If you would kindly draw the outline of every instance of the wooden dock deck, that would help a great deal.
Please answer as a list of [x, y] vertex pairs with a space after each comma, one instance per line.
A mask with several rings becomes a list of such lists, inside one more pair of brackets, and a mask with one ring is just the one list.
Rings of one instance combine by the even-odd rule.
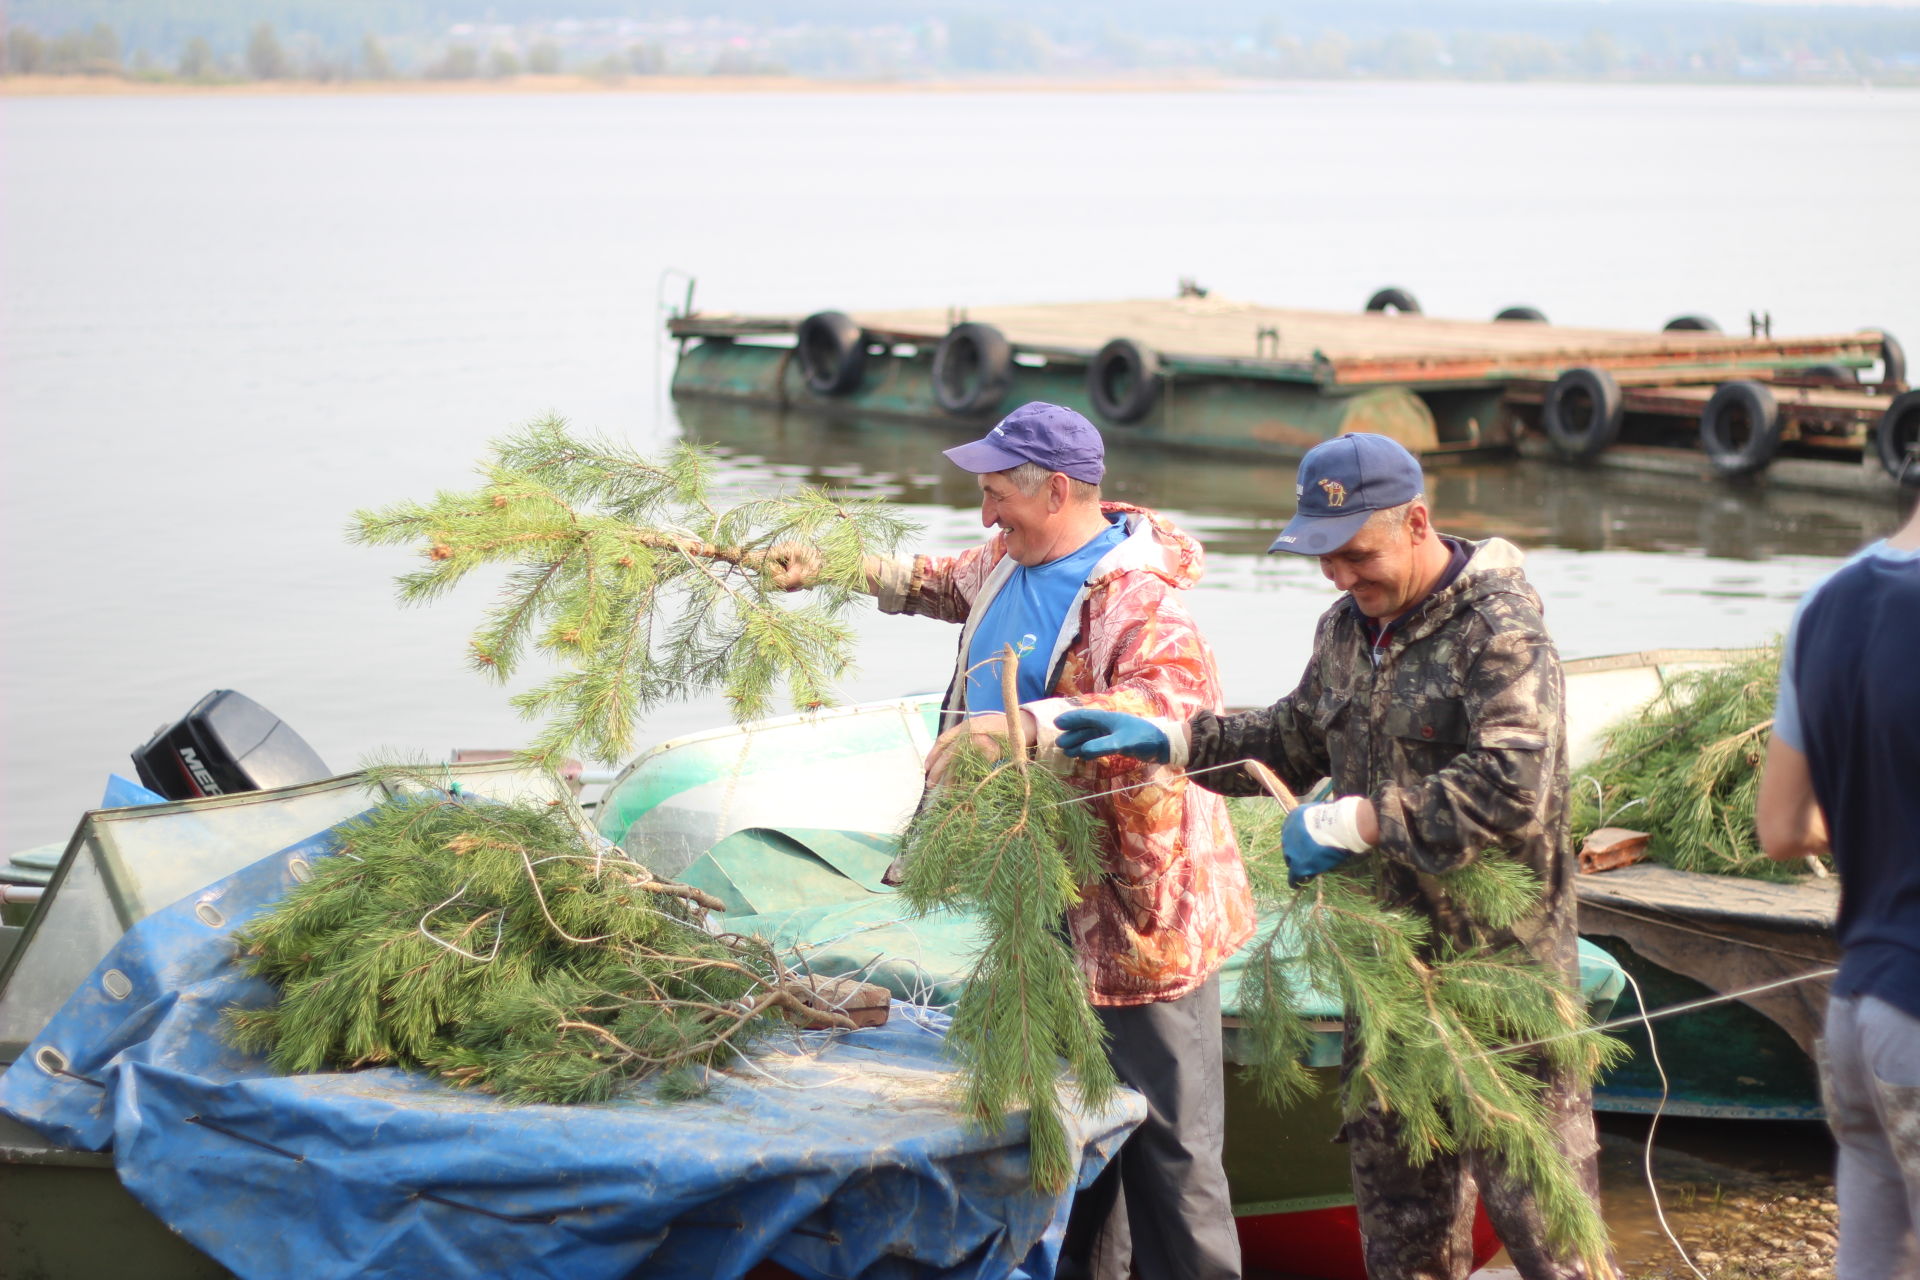
[[[1216, 369], [1338, 386], [1468, 383], [1556, 377], [1566, 367], [1584, 365], [1610, 369], [1624, 382], [1744, 371], [1766, 375], [1776, 368], [1821, 364], [1866, 368], [1878, 359], [1882, 336], [1875, 332], [1790, 338], [1746, 337], [1699, 331], [1648, 332], [1529, 323], [1458, 320], [1388, 312], [1342, 313], [1272, 307], [1211, 297], [851, 312], [852, 320], [876, 339], [932, 346], [962, 321], [993, 325], [1017, 351], [1053, 359], [1091, 361], [1110, 340], [1127, 337], [1156, 352], [1164, 364], [1194, 372]], [[677, 322], [676, 334], [741, 336], [797, 332], [804, 316], [712, 316]]]

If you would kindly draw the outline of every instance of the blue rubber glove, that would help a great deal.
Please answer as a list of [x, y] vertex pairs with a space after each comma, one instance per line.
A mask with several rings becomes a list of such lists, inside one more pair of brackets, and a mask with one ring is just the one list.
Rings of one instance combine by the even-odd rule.
[[1168, 736], [1148, 719], [1126, 713], [1086, 708], [1075, 708], [1061, 713], [1054, 722], [1060, 730], [1058, 745], [1069, 756], [1081, 759], [1093, 759], [1112, 754], [1119, 754], [1145, 761], [1165, 763], [1169, 758], [1171, 747]]
[[1282, 829], [1282, 853], [1288, 868], [1289, 886], [1296, 888], [1322, 873], [1332, 869], [1351, 855], [1368, 847], [1359, 838], [1354, 824], [1351, 806], [1342, 798], [1316, 803], [1302, 804], [1288, 814]]

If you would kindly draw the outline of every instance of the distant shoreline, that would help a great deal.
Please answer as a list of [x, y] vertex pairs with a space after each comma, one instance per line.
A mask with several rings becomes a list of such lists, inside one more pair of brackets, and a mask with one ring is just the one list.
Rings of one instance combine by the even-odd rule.
[[616, 79], [584, 75], [555, 75], [452, 79], [401, 78], [330, 81], [287, 80], [198, 83], [173, 80], [141, 80], [114, 76], [46, 75], [0, 77], [0, 96], [281, 96], [301, 94], [502, 94], [628, 93], [633, 94], [1078, 92], [1082, 93], [1211, 92], [1260, 82], [1197, 75], [1132, 79], [992, 78], [949, 80], [846, 80], [783, 76], [629, 76]]
[[664, 95], [772, 94], [883, 94], [1080, 93], [1087, 94], [1208, 93], [1257, 88], [1278, 89], [1304, 86], [1392, 84], [1627, 87], [1790, 88], [1915, 90], [1920, 81], [1702, 79], [1698, 78], [1591, 80], [1568, 78], [1513, 80], [1451, 78], [1381, 79], [1366, 77], [1279, 79], [1229, 77], [1199, 72], [1136, 78], [987, 77], [956, 79], [843, 80], [788, 76], [628, 76], [552, 75], [454, 79], [254, 80], [212, 83], [81, 75], [0, 75], [0, 97], [186, 96], [423, 95], [647, 94]]

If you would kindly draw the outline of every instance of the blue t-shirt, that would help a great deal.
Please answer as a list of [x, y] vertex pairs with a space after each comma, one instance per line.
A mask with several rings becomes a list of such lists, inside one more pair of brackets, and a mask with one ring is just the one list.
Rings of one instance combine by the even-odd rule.
[[1788, 632], [1773, 733], [1806, 756], [1813, 789], [1827, 823], [1843, 893], [1836, 932], [1843, 958], [1832, 991], [1839, 996], [1873, 995], [1920, 1018], [1920, 660], [1920, 551], [1900, 551], [1876, 542], [1813, 588], [1802, 602]]
[[1108, 527], [1075, 552], [1039, 566], [1018, 566], [990, 602], [971, 639], [967, 656], [966, 709], [970, 715], [1004, 711], [998, 663], [992, 660], [1010, 643], [1020, 655], [1016, 688], [1021, 704], [1048, 696], [1052, 653], [1068, 611], [1098, 562], [1126, 539], [1123, 516], [1108, 515]]

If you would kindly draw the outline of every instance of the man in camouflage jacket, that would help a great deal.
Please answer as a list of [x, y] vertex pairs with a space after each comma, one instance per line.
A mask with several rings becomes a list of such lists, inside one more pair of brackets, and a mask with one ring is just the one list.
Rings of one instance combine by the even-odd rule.
[[[1339, 800], [1301, 807], [1290, 820], [1285, 849], [1291, 876], [1303, 880], [1366, 848], [1380, 853], [1379, 897], [1429, 919], [1436, 940], [1523, 948], [1542, 965], [1578, 984], [1571, 862], [1566, 849], [1568, 779], [1561, 666], [1515, 547], [1498, 538], [1472, 544], [1438, 535], [1422, 497], [1418, 462], [1395, 442], [1379, 436], [1345, 436], [1314, 449], [1301, 464], [1299, 512], [1273, 548], [1318, 556], [1328, 577], [1348, 592], [1318, 622], [1312, 658], [1298, 688], [1265, 710], [1229, 716], [1202, 711], [1183, 722], [1084, 717], [1063, 744], [1070, 752], [1144, 754], [1186, 768], [1196, 784], [1228, 794], [1259, 794], [1259, 784], [1242, 770], [1200, 771], [1248, 757], [1265, 763], [1297, 791], [1327, 775]], [[1533, 1189], [1509, 1175], [1498, 1151], [1440, 1152], [1421, 1165], [1407, 1159], [1392, 1114], [1371, 1107], [1345, 1126], [1370, 1277], [1462, 1280], [1469, 1270], [1474, 1183], [1523, 1278], [1582, 1278], [1585, 1267], [1549, 1249]], [[1514, 858], [1535, 873], [1543, 895], [1535, 911], [1510, 929], [1490, 929], [1450, 898], [1436, 878], [1485, 852]], [[1597, 1151], [1588, 1092], [1578, 1080], [1540, 1065], [1561, 1146], [1597, 1196]]]

